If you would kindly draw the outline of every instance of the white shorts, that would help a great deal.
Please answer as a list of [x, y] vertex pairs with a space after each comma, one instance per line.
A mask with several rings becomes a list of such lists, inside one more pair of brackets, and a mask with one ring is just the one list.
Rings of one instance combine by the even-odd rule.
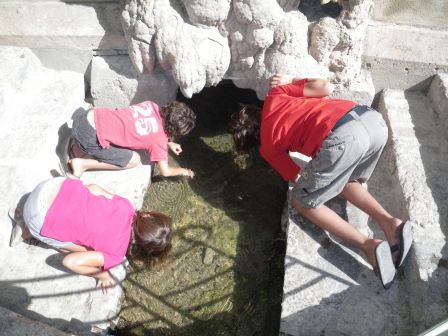
[[49, 205], [48, 202], [49, 196], [59, 182], [60, 184], [66, 177], [57, 177], [42, 182], [37, 186], [34, 189], [26, 200], [23, 211], [23, 216], [25, 223], [29, 229], [32, 236], [41, 241], [57, 249], [62, 249], [74, 246], [74, 244], [70, 242], [64, 242], [40, 235], [40, 232], [44, 223], [46, 215], [49, 209]]

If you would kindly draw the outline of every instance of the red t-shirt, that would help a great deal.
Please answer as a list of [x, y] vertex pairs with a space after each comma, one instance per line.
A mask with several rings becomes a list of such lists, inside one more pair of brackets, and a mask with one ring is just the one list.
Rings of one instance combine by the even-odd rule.
[[132, 221], [135, 211], [131, 203], [126, 199], [116, 195], [111, 200], [101, 195], [94, 195], [77, 179], [65, 179], [59, 191], [47, 213], [40, 234], [44, 236], [65, 242], [71, 242], [102, 253], [104, 258], [103, 270], [106, 270], [122, 262], [130, 242]]
[[168, 139], [163, 128], [163, 121], [160, 115], [158, 107], [154, 102], [146, 101], [141, 103], [124, 108], [118, 109], [96, 108], [94, 112], [96, 132], [99, 143], [104, 148], [108, 148], [110, 144], [126, 148], [135, 149], [146, 149], [150, 155], [151, 161], [165, 161], [168, 159], [167, 146]]
[[314, 158], [322, 143], [338, 120], [357, 104], [349, 100], [304, 97], [303, 92], [307, 79], [303, 79], [287, 85], [274, 87], [266, 96], [263, 107], [260, 134], [260, 155], [286, 180], [292, 179], [299, 173], [300, 169], [289, 156], [288, 151], [298, 152]]

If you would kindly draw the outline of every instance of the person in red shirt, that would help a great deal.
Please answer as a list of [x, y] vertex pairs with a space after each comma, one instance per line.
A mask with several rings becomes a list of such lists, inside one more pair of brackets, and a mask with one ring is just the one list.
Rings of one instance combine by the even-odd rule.
[[162, 176], [183, 176], [194, 177], [193, 170], [177, 167], [168, 166], [168, 147], [174, 154], [178, 155], [183, 151], [179, 144], [169, 141], [169, 138], [174, 138], [186, 135], [194, 128], [196, 117], [194, 113], [186, 104], [176, 101], [159, 108], [153, 101], [146, 101], [141, 103], [124, 108], [117, 109], [95, 108], [88, 111], [76, 112], [73, 118], [73, 142], [70, 147], [72, 159], [67, 163], [74, 177], [80, 177], [85, 171], [94, 169], [107, 170], [130, 169], [141, 163], [140, 155], [134, 149], [145, 149], [149, 154], [150, 160], [157, 163]]
[[[270, 78], [271, 89], [265, 99], [262, 111], [256, 106], [246, 106], [240, 111], [234, 114], [229, 125], [229, 131], [233, 136], [237, 151], [247, 151], [258, 145], [261, 156], [286, 180], [290, 181], [294, 184], [292, 204], [302, 215], [317, 225], [363, 251], [369, 262], [379, 274], [385, 288], [389, 288], [395, 276], [395, 269], [403, 263], [412, 242], [412, 238], [409, 221], [404, 221], [389, 214], [361, 184], [371, 176], [386, 143], [388, 134], [387, 127], [380, 113], [366, 106], [360, 106], [353, 101], [325, 98], [332, 93], [332, 85], [323, 79], [298, 79], [288, 76], [277, 74]], [[384, 232], [387, 242], [367, 237], [324, 204], [339, 194], [372, 217]], [[313, 159], [302, 169], [291, 159], [288, 152], [299, 152]]]

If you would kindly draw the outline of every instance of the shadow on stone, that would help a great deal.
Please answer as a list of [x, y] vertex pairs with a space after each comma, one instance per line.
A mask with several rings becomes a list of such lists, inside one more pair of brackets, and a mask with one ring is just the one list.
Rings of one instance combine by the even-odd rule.
[[[14, 281], [0, 281], [0, 306], [8, 309], [31, 320], [21, 323], [22, 320], [17, 319], [13, 322], [9, 323], [4, 323], [0, 329], [0, 335], [4, 336], [9, 335], [33, 335], [41, 329], [33, 325], [32, 321], [38, 321], [54, 328], [62, 328], [60, 327], [70, 325], [70, 329], [63, 330], [66, 332], [71, 332], [76, 330], [76, 334], [80, 332], [85, 335], [90, 334], [90, 326], [74, 318], [69, 321], [61, 319], [44, 317], [45, 316], [28, 309], [35, 297], [30, 297], [26, 289], [14, 284]], [[12, 330], [8, 330], [9, 326], [15, 328]]]

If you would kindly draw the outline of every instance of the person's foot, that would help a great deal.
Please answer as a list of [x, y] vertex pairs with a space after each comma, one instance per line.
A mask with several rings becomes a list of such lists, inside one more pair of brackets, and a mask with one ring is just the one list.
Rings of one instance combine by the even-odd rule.
[[387, 289], [391, 286], [393, 281], [395, 277], [396, 272], [388, 242], [377, 239], [368, 239], [362, 247], [362, 249], [366, 256], [368, 261], [371, 265], [375, 273], [380, 279], [384, 288]]
[[374, 269], [377, 264], [376, 260], [375, 251], [376, 247], [383, 241], [381, 240], [372, 238], [372, 239], [367, 240], [362, 248], [363, 251], [370, 265], [371, 265]]
[[79, 178], [81, 177], [85, 170], [83, 166], [82, 158], [74, 158], [68, 161], [68, 167], [70, 171], [70, 172], [74, 177]]
[[[396, 218], [392, 218], [388, 220], [386, 224], [390, 229], [388, 232], [385, 232], [385, 235], [388, 242], [391, 247], [394, 246], [399, 243], [400, 238], [401, 236], [403, 220]], [[392, 256], [394, 263], [397, 262], [400, 257], [400, 252], [398, 251], [393, 251]]]

